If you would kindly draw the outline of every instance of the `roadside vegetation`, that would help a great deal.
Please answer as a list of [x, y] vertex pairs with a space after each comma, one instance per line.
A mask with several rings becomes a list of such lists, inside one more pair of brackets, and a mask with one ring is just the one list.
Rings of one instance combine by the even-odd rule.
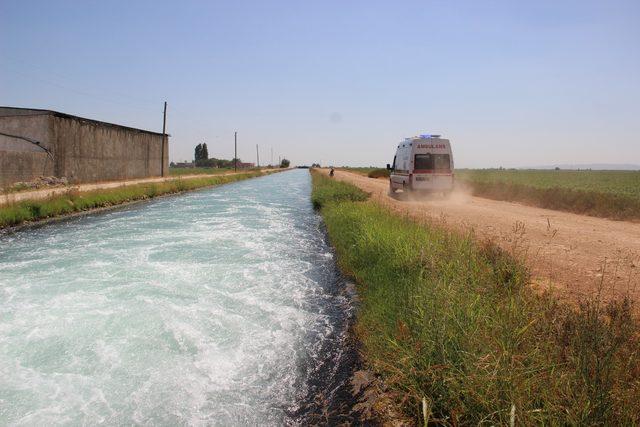
[[388, 178], [390, 175], [390, 171], [386, 169], [375, 169], [371, 171], [366, 175], [370, 178]]
[[6, 188], [0, 188], [0, 194], [15, 193], [25, 191], [35, 190], [44, 188], [48, 188], [59, 187], [68, 185], [68, 182], [66, 178], [50, 177], [41, 176], [31, 181], [25, 182], [17, 182], [13, 184]]
[[473, 195], [499, 200], [522, 202], [534, 206], [620, 220], [640, 219], [640, 171], [541, 170], [508, 170], [488, 169], [486, 170], [456, 170], [456, 180], [469, 188]]
[[370, 178], [375, 178], [390, 177], [390, 171], [385, 168], [365, 167], [344, 167], [340, 170], [343, 170], [360, 174], [366, 176]]
[[133, 185], [87, 192], [70, 191], [64, 194], [43, 200], [26, 201], [0, 206], [0, 228], [19, 225], [26, 222], [40, 220], [98, 208], [102, 208], [156, 197], [162, 195], [192, 190], [203, 187], [218, 185], [255, 177], [262, 176], [261, 172], [249, 172], [247, 173], [188, 179], [178, 179], [157, 183], [150, 183]]
[[629, 299], [604, 303], [597, 298], [572, 306], [558, 302], [552, 295], [536, 293], [531, 289], [528, 272], [522, 263], [490, 242], [478, 242], [473, 236], [454, 233], [431, 223], [419, 223], [396, 214], [372, 201], [363, 201], [367, 195], [355, 187], [313, 172], [313, 202], [322, 214], [341, 269], [356, 281], [360, 303], [355, 330], [361, 343], [364, 362], [382, 381], [387, 394], [404, 415], [412, 418], [416, 424], [484, 425], [636, 425], [640, 423], [640, 343], [638, 335], [639, 323]]
[[212, 175], [228, 173], [235, 170], [232, 168], [223, 168], [201, 167], [186, 168], [174, 167], [169, 167], [169, 173], [171, 176], [192, 175]]
[[371, 167], [339, 167], [338, 170], [345, 170], [345, 171], [357, 173], [361, 175], [366, 176], [372, 171], [373, 171], [379, 168]]
[[320, 176], [313, 172], [314, 185], [311, 197], [312, 203], [315, 209], [319, 209], [331, 202], [352, 201], [350, 202], [365, 201], [369, 195], [358, 188], [348, 183], [341, 181], [320, 178]]

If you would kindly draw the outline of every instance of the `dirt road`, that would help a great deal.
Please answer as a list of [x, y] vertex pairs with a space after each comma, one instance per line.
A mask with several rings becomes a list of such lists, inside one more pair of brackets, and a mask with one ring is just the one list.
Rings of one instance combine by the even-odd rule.
[[602, 295], [607, 298], [628, 292], [636, 300], [640, 300], [640, 224], [621, 221], [615, 221], [538, 208], [512, 203], [480, 198], [461, 193], [454, 194], [450, 199], [434, 198], [408, 201], [405, 197], [388, 196], [388, 179], [373, 179], [350, 172], [336, 171], [336, 178], [350, 182], [371, 193], [374, 199], [394, 209], [417, 218], [433, 220], [461, 231], [472, 231], [481, 239], [491, 239], [504, 248], [522, 256], [532, 271], [534, 286], [541, 288], [550, 287], [573, 299], [593, 293], [602, 287]]

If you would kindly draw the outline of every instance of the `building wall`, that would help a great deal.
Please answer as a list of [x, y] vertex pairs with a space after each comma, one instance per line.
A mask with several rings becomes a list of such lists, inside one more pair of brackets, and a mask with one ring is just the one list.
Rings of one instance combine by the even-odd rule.
[[[39, 176], [55, 176], [54, 166], [54, 159], [44, 150], [36, 145], [24, 140], [0, 135], [0, 189], [16, 182], [29, 181]], [[53, 153], [56, 149], [50, 138], [50, 115], [20, 115], [18, 116], [0, 116], [0, 132], [8, 134], [26, 137], [41, 142], [41, 146], [47, 148]]]
[[168, 174], [168, 138], [164, 145], [162, 135], [74, 117], [61, 117], [51, 113], [10, 115], [0, 114], [0, 132], [27, 137], [41, 142], [42, 147], [48, 148], [53, 156], [30, 142], [0, 135], [0, 187], [6, 187], [16, 182], [33, 180], [40, 176], [66, 177], [70, 182], [76, 183], [143, 178]]
[[[71, 182], [87, 182], [132, 179], [163, 175], [162, 135], [155, 134], [99, 124], [81, 119], [53, 117], [53, 134], [58, 146], [65, 147], [56, 162], [60, 164], [62, 176], [66, 176]], [[168, 161], [167, 148], [165, 143], [164, 171], [168, 171]]]

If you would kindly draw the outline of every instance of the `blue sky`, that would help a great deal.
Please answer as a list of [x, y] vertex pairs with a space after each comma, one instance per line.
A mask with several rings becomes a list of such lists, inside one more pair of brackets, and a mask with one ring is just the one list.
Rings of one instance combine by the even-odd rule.
[[172, 134], [170, 156], [175, 161], [192, 158], [195, 144], [207, 141], [210, 156], [230, 158], [233, 154], [233, 131], [238, 130], [240, 158], [255, 161], [255, 144], [260, 144], [262, 161], [269, 159], [272, 146], [276, 157], [284, 155], [297, 164], [382, 165], [391, 161], [397, 142], [404, 137], [426, 132], [441, 133], [452, 140], [457, 167], [523, 166], [562, 163], [640, 163], [640, 1], [484, 1], [326, 1], [320, 2], [280, 1], [175, 2], [143, 1], [0, 1], [0, 105], [46, 108], [146, 129], [161, 130], [163, 100], [169, 102], [168, 131]]

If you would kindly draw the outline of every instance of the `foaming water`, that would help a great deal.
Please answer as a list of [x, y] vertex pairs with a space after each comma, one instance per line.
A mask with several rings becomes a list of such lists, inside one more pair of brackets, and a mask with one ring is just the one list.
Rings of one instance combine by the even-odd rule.
[[167, 198], [121, 210], [72, 220], [0, 238], [0, 424], [36, 425], [59, 424], [190, 424], [194, 425], [281, 424], [301, 422], [312, 408], [315, 395], [331, 398], [344, 357], [345, 336], [351, 314], [351, 300], [335, 268], [333, 257], [309, 200], [310, 180], [307, 171], [288, 172]]

